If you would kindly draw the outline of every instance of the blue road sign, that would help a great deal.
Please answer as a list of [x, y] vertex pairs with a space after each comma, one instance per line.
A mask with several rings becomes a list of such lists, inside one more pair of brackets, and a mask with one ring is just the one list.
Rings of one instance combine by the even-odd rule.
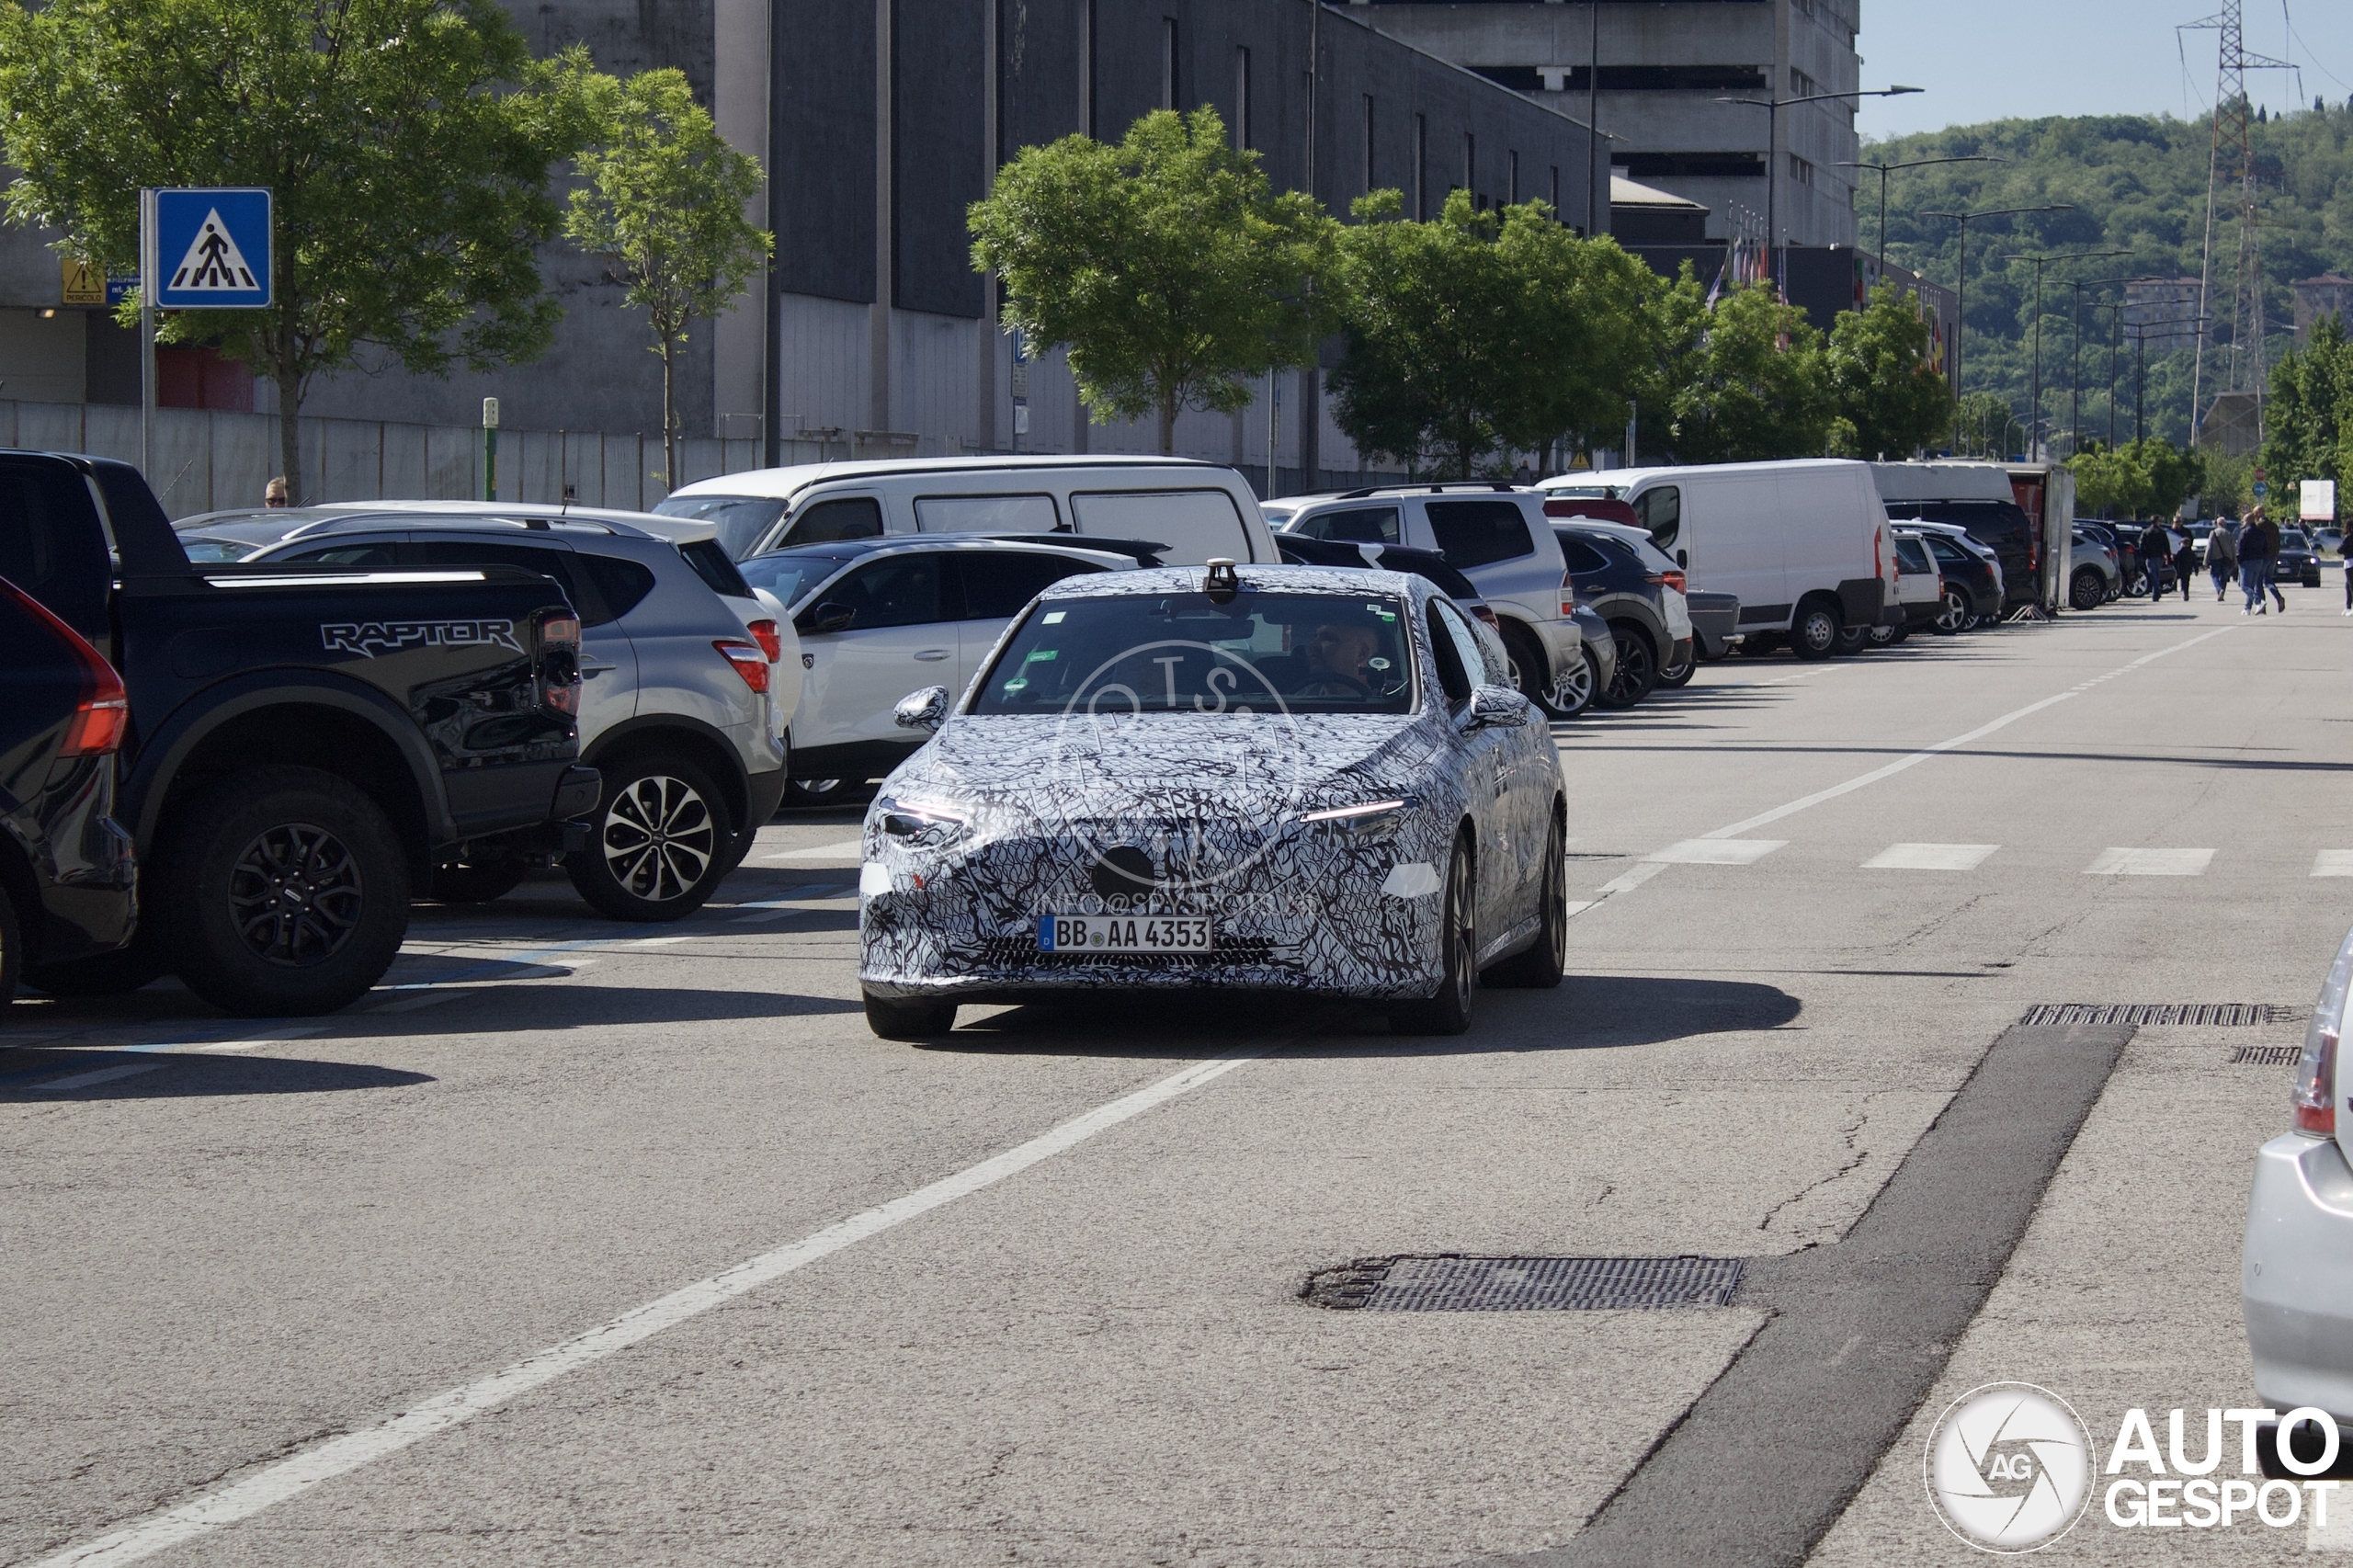
[[149, 242], [147, 263], [154, 280], [153, 303], [166, 309], [259, 308], [272, 303], [272, 193], [267, 188], [165, 188], [153, 191], [153, 231]]

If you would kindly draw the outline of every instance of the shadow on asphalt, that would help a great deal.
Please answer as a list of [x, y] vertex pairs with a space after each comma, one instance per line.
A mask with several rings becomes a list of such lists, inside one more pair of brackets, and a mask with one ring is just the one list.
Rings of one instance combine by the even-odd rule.
[[917, 1049], [1107, 1057], [1212, 1058], [1271, 1039], [1290, 1040], [1282, 1053], [1289, 1056], [1392, 1057], [1600, 1049], [1660, 1043], [1713, 1034], [1768, 1030], [1792, 1022], [1802, 1010], [1799, 999], [1769, 984], [1699, 978], [1572, 975], [1556, 991], [1482, 990], [1470, 1032], [1453, 1037], [1392, 1035], [1377, 1005], [1351, 1001], [1237, 993], [1206, 994], [1120, 993], [1024, 1004], [966, 1025]]
[[[11, 1077], [50, 1070], [61, 1076], [50, 1081], [0, 1085], [0, 1103], [16, 1104], [309, 1094], [398, 1087], [434, 1082], [430, 1075], [374, 1065], [241, 1055], [190, 1053], [148, 1053], [126, 1057], [105, 1052], [25, 1051], [23, 1064], [11, 1053]], [[110, 1070], [123, 1071], [124, 1075], [101, 1082], [74, 1084], [74, 1080]]]

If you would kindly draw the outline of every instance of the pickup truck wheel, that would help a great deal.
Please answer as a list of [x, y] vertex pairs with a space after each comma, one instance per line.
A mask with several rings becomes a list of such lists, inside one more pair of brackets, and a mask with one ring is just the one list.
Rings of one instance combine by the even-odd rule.
[[496, 900], [520, 884], [529, 871], [528, 864], [518, 857], [497, 857], [472, 862], [448, 864], [435, 868], [427, 886], [427, 896], [435, 902], [452, 904], [482, 903]]
[[335, 1011], [365, 994], [390, 967], [405, 932], [410, 889], [405, 859], [396, 831], [377, 804], [353, 784], [329, 772], [301, 767], [269, 767], [222, 779], [176, 811], [156, 871], [153, 915], [162, 918], [161, 945], [182, 983], [201, 998], [237, 1016], [302, 1016]]
[[731, 867], [727, 858], [730, 829], [717, 788], [699, 766], [681, 758], [648, 755], [603, 764], [606, 795], [592, 819], [596, 831], [587, 848], [566, 856], [566, 869], [582, 898], [608, 917], [637, 922], [660, 922], [678, 919], [699, 909]]
[[953, 1002], [920, 998], [907, 999], [886, 998], [869, 993], [862, 994], [864, 1012], [870, 1029], [881, 1040], [917, 1042], [952, 1032], [959, 1006]]
[[31, 988], [59, 998], [82, 998], [126, 994], [136, 992], [170, 971], [170, 963], [154, 937], [152, 918], [130, 945], [115, 951], [52, 964], [28, 966], [21, 979]]

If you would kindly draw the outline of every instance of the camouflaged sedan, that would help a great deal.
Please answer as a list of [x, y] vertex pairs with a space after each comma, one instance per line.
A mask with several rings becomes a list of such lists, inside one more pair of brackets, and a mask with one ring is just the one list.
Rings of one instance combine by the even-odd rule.
[[1052, 585], [1014, 619], [961, 700], [933, 687], [900, 703], [900, 722], [937, 733], [887, 779], [865, 820], [860, 888], [861, 985], [869, 1024], [884, 1039], [922, 1039], [951, 1029], [960, 1003], [1018, 1001], [1057, 994], [1214, 987], [1322, 994], [1376, 1003], [1406, 1033], [1459, 1033], [1470, 1025], [1475, 984], [1557, 985], [1565, 959], [1565, 794], [1552, 737], [1460, 610], [1424, 581], [1391, 572], [1212, 562], [1201, 567], [1083, 577]]

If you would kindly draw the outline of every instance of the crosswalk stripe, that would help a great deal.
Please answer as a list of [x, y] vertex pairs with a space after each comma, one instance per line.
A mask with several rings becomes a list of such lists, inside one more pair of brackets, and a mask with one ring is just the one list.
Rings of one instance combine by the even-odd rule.
[[2338, 849], [2324, 849], [2318, 852], [2309, 875], [2315, 878], [2331, 877], [2353, 877], [2353, 850]]
[[1866, 869], [1972, 870], [1999, 848], [1998, 845], [1974, 844], [1897, 843], [1861, 864]]
[[1701, 838], [1678, 842], [1644, 858], [1649, 863], [1750, 866], [1785, 845], [1787, 841]]
[[2113, 847], [2104, 849], [2086, 869], [2086, 875], [2196, 876], [2203, 874], [2216, 852], [2212, 848]]

